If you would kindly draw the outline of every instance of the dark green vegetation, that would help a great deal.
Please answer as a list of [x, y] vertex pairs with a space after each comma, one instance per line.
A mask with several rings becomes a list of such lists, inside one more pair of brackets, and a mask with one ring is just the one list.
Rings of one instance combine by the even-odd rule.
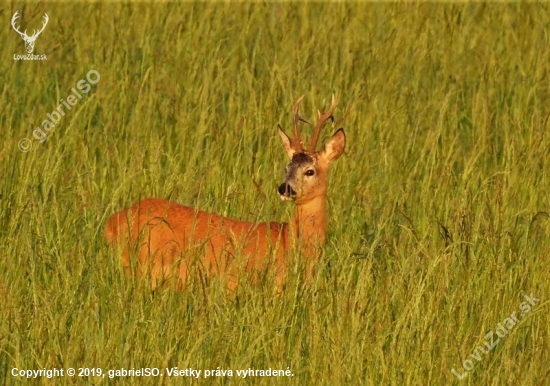
[[[123, 384], [170, 384], [165, 368], [233, 369], [233, 377], [201, 377], [200, 383], [228, 384], [509, 385], [542, 385], [550, 383], [550, 328], [547, 299], [550, 295], [549, 151], [550, 83], [550, 11], [543, 5], [265, 4], [64, 4], [2, 5], [0, 89], [2, 139], [0, 154], [0, 382], [17, 385], [21, 379], [11, 375], [12, 369], [97, 368], [107, 369], [158, 367], [164, 378], [122, 378]], [[303, 114], [310, 119], [327, 105], [333, 92], [337, 97], [336, 119], [343, 117], [349, 146], [331, 170], [329, 197], [329, 233], [324, 258], [312, 288], [305, 288], [294, 268], [285, 293], [278, 297], [266, 286], [241, 286], [235, 300], [216, 288], [178, 292], [167, 287], [152, 294], [144, 280], [125, 280], [119, 257], [104, 243], [103, 222], [115, 211], [147, 196], [163, 197], [223, 215], [250, 221], [287, 221], [292, 205], [280, 202], [276, 193], [287, 159], [276, 131], [277, 122], [290, 132], [292, 103], [304, 93]], [[101, 74], [101, 79], [51, 131], [42, 145], [31, 134], [92, 68]], [[471, 359], [489, 331], [518, 309], [526, 293], [542, 300], [490, 352]], [[49, 13], [50, 23], [36, 41], [35, 54], [47, 54], [47, 61], [14, 61], [13, 54], [25, 54], [24, 42], [7, 24], [18, 8], [22, 29], [39, 28], [43, 12]], [[239, 379], [236, 369], [288, 369], [295, 377]], [[58, 378], [56, 384], [110, 384], [108, 377]], [[460, 382], [451, 369], [462, 375], [466, 358], [476, 366]], [[23, 136], [32, 140], [31, 152], [17, 150]], [[337, 128], [328, 126], [321, 141]]]

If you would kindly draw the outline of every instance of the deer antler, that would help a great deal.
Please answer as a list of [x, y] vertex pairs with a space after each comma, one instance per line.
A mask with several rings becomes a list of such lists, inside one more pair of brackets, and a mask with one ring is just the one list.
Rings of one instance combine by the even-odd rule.
[[303, 151], [303, 143], [299, 132], [298, 127], [299, 122], [303, 122], [308, 124], [312, 124], [304, 118], [299, 115], [299, 109], [304, 96], [301, 96], [295, 103], [293, 110], [293, 125], [294, 137], [291, 141], [291, 145], [295, 150], [295, 151], [299, 152]]
[[45, 28], [48, 23], [49, 19], [48, 15], [45, 13], [43, 17], [45, 20], [42, 27], [37, 33], [36, 29], [33, 34], [33, 37], [36, 38]]
[[43, 17], [44, 17], [45, 21], [43, 21], [43, 25], [40, 31], [34, 30], [34, 34], [30, 37], [26, 34], [26, 30], [22, 33], [16, 25], [16, 21], [19, 16], [17, 10], [16, 12], [13, 16], [11, 22], [11, 24], [14, 30], [20, 34], [24, 39], [29, 40], [34, 40], [45, 28], [48, 23], [49, 19], [48, 15], [45, 13]]
[[26, 36], [26, 29], [24, 33], [20, 32], [18, 27], [15, 24], [16, 20], [19, 16], [18, 15], [18, 11], [16, 11], [12, 18], [11, 23], [12, 26], [14, 30], [22, 36]]
[[327, 111], [322, 114], [318, 109], [318, 119], [315, 128], [314, 133], [309, 146], [308, 151], [310, 152], [314, 152], [318, 142], [321, 129], [328, 120], [334, 121], [333, 112], [335, 105], [335, 98], [333, 93], [332, 95], [331, 102], [330, 106]]

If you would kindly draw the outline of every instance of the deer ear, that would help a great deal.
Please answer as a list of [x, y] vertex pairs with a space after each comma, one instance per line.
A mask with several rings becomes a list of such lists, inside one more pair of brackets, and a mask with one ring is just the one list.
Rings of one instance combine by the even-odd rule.
[[282, 129], [280, 125], [278, 125], [278, 131], [283, 143], [286, 152], [288, 156], [292, 159], [294, 154], [295, 154], [295, 151], [291, 145], [291, 141], [290, 139]]
[[324, 149], [320, 152], [320, 156], [325, 159], [328, 163], [332, 162], [339, 158], [344, 151], [345, 147], [346, 137], [343, 129], [341, 128], [336, 131], [334, 135], [325, 143]]

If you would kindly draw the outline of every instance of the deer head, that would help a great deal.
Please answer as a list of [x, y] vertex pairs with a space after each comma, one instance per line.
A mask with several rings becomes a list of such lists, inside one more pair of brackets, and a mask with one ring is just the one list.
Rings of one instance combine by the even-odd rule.
[[279, 125], [278, 130], [285, 149], [292, 162], [287, 165], [285, 180], [278, 188], [278, 192], [283, 200], [292, 200], [298, 205], [307, 203], [316, 198], [326, 196], [328, 181], [328, 170], [329, 164], [337, 159], [344, 151], [346, 139], [344, 131], [341, 127], [334, 134], [325, 144], [322, 150], [316, 151], [317, 144], [322, 128], [329, 119], [333, 121], [333, 112], [335, 105], [334, 95], [333, 94], [330, 106], [325, 113], [318, 112], [318, 119], [308, 149], [304, 149], [298, 126], [300, 122], [310, 123], [298, 114], [303, 97], [299, 98], [294, 105], [293, 120], [294, 138], [289, 138]]
[[35, 30], [34, 31], [33, 35], [29, 37], [26, 33], [26, 29], [24, 32], [19, 31], [19, 28], [15, 25], [16, 20], [19, 16], [18, 15], [18, 11], [12, 16], [11, 25], [15, 31], [20, 34], [24, 41], [25, 41], [25, 45], [27, 53], [31, 54], [34, 49], [34, 45], [37, 38], [44, 29], [48, 22], [49, 18], [45, 12], [43, 26], [39, 31]]

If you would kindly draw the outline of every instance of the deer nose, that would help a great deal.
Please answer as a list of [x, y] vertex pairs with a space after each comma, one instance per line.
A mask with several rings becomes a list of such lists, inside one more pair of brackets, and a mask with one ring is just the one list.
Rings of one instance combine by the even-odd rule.
[[281, 196], [288, 197], [293, 197], [297, 194], [296, 193], [288, 183], [283, 183], [278, 187], [278, 191]]

